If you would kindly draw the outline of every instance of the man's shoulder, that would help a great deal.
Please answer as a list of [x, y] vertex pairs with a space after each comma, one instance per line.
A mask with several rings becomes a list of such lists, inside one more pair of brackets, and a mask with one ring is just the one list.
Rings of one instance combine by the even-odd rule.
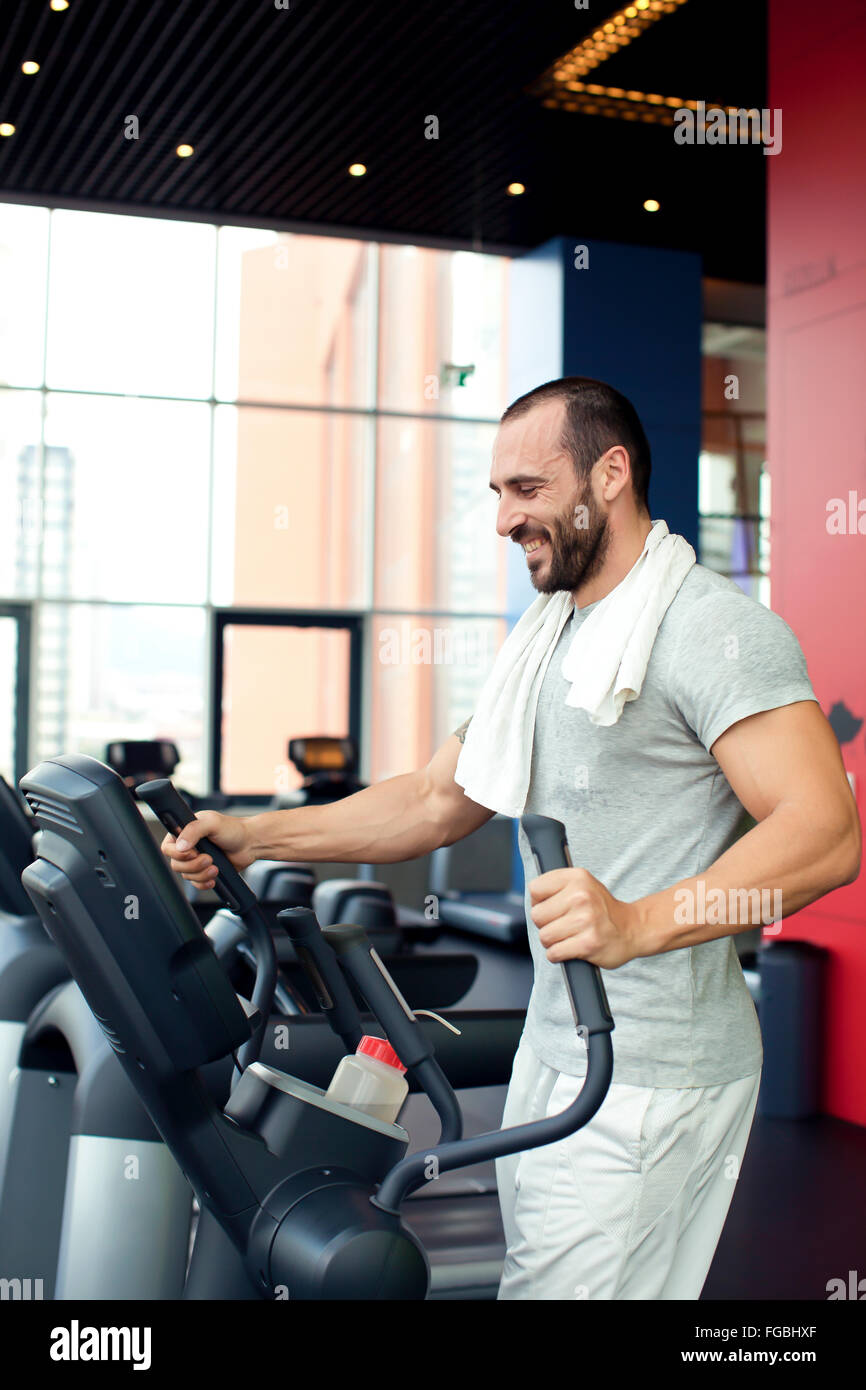
[[716, 616], [727, 622], [733, 616], [744, 621], [751, 619], [760, 622], [764, 616], [781, 621], [766, 605], [748, 595], [733, 580], [696, 562], [687, 574], [666, 613], [664, 621], [671, 635], [677, 635], [684, 628], [713, 621]]
[[666, 613], [660, 629], [669, 645], [684, 654], [687, 649], [693, 649], [696, 657], [719, 637], [736, 635], [756, 644], [787, 651], [797, 636], [780, 615], [763, 603], [747, 594], [732, 580], [697, 563], [688, 573]]
[[739, 585], [729, 578], [697, 562], [688, 572], [676, 596], [674, 606], [680, 606], [684, 611], [696, 604], [712, 597], [719, 599], [726, 596], [736, 597], [748, 603], [756, 603], [743, 590]]

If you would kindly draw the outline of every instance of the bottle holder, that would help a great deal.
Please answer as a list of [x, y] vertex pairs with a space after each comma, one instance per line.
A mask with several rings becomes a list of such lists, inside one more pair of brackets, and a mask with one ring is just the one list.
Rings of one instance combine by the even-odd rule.
[[225, 1116], [239, 1125], [260, 1135], [274, 1156], [291, 1158], [291, 1171], [297, 1172], [327, 1164], [350, 1166], [353, 1172], [371, 1184], [377, 1183], [388, 1170], [405, 1155], [409, 1140], [407, 1132], [400, 1125], [390, 1124], [327, 1097], [324, 1090], [258, 1062], [247, 1067], [237, 1084], [225, 1109]]

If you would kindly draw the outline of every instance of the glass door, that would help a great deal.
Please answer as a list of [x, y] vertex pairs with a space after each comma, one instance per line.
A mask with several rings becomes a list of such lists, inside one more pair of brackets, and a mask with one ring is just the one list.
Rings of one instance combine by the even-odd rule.
[[216, 610], [214, 628], [214, 708], [211, 721], [213, 788], [239, 801], [264, 799], [296, 788], [302, 780], [286, 754], [290, 738], [320, 735], [351, 736], [360, 744], [361, 617], [347, 614], [297, 613], [276, 614], [271, 610]]

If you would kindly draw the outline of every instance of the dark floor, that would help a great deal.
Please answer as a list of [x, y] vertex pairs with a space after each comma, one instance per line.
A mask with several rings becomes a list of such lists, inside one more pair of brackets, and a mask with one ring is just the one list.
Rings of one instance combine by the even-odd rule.
[[756, 1117], [730, 1211], [701, 1300], [826, 1300], [828, 1280], [843, 1279], [847, 1285], [851, 1269], [866, 1282], [866, 1128], [827, 1117], [805, 1120], [781, 1120]]

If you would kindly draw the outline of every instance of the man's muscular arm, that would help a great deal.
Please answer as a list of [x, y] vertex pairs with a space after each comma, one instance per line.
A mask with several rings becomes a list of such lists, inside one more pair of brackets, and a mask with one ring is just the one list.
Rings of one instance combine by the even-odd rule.
[[[177, 840], [167, 835], [161, 846], [175, 870], [199, 887], [208, 886], [216, 875], [209, 855], [198, 853], [194, 847], [203, 834], [210, 837], [227, 853], [236, 867], [243, 868], [260, 858], [286, 861], [388, 863], [415, 858], [466, 836], [490, 818], [494, 812], [472, 801], [454, 781], [454, 775], [468, 721], [439, 748], [425, 768], [383, 781], [331, 804], [266, 812], [242, 820], [206, 810], [180, 832]], [[189, 848], [178, 849], [181, 838]]]

